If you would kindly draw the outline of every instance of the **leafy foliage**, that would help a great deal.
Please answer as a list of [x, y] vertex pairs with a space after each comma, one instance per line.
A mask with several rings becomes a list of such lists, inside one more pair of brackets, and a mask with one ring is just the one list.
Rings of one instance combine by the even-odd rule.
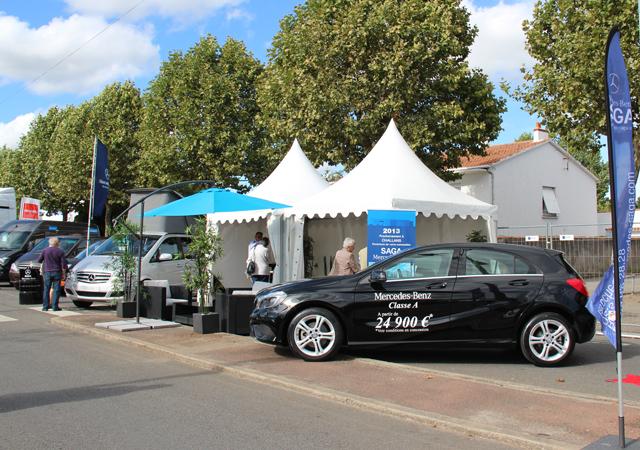
[[[527, 111], [542, 117], [547, 127], [567, 150], [599, 178], [598, 188], [599, 202], [603, 205], [608, 181], [608, 173], [599, 156], [602, 135], [606, 133], [604, 70], [605, 45], [609, 31], [615, 25], [620, 26], [622, 47], [626, 61], [632, 97], [633, 121], [636, 127], [640, 120], [637, 99], [640, 83], [640, 49], [637, 44], [638, 34], [637, 5], [636, 0], [602, 1], [590, 0], [578, 2], [571, 0], [537, 1], [532, 21], [524, 21], [523, 28], [526, 34], [528, 52], [537, 61], [530, 70], [523, 69], [524, 83], [512, 91], [513, 96], [526, 104]], [[639, 142], [637, 136], [634, 143], [636, 154], [636, 164], [639, 164]]]
[[259, 82], [258, 99], [261, 110], [261, 120], [268, 129], [275, 149], [267, 163], [273, 165], [286, 151], [292, 137], [298, 137], [313, 163], [343, 164], [348, 170], [358, 164], [371, 149], [392, 118], [396, 119], [408, 143], [428, 166], [444, 179], [453, 177], [447, 168], [460, 166], [460, 157], [470, 154], [482, 154], [487, 144], [496, 137], [500, 129], [500, 115], [505, 109], [503, 100], [494, 97], [492, 85], [481, 71], [469, 68], [466, 60], [477, 30], [469, 25], [469, 12], [456, 0], [333, 0], [308, 0], [283, 19], [269, 54], [269, 63]]
[[112, 282], [114, 291], [123, 293], [124, 300], [127, 301], [134, 299], [134, 287], [136, 279], [137, 269], [137, 256], [134, 252], [133, 241], [138, 239], [135, 235], [139, 233], [139, 228], [136, 224], [129, 222], [120, 222], [113, 227], [110, 231], [111, 238], [113, 239], [121, 251], [113, 255], [111, 260], [105, 265], [105, 269], [109, 270], [113, 275]]
[[220, 276], [214, 273], [213, 268], [216, 262], [223, 254], [222, 238], [210, 227], [208, 227], [206, 218], [196, 218], [194, 224], [188, 227], [186, 232], [191, 238], [191, 242], [189, 246], [189, 256], [191, 260], [185, 267], [183, 278], [186, 287], [190, 290], [197, 292], [197, 296], [201, 313], [205, 313], [205, 306], [211, 304], [211, 294], [221, 289]]
[[466, 237], [467, 242], [487, 242], [487, 238], [485, 234], [480, 230], [474, 230], [467, 234]]
[[143, 151], [140, 163], [140, 178], [145, 185], [163, 185], [190, 179], [213, 179], [222, 186], [246, 190], [246, 186], [240, 184], [242, 174], [252, 183], [265, 177], [266, 169], [259, 159], [259, 151], [263, 143], [263, 133], [254, 120], [257, 113], [255, 82], [262, 69], [262, 64], [248, 52], [243, 43], [229, 38], [222, 47], [212, 35], [203, 38], [186, 53], [175, 52], [163, 63], [158, 76], [153, 80], [144, 96], [145, 111], [140, 133]]
[[517, 142], [524, 141], [529, 141], [533, 140], [533, 134], [530, 132], [523, 132], [517, 137], [515, 141]]

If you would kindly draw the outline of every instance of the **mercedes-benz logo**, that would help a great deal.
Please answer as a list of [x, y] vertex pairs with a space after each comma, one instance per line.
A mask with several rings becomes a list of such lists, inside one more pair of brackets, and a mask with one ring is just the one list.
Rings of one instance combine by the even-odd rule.
[[615, 73], [611, 73], [609, 76], [609, 89], [610, 93], [615, 94], [619, 93], [620, 85], [620, 80], [619, 76]]
[[89, 274], [88, 276], [88, 280], [89, 282], [93, 282], [95, 279], [95, 275], [93, 274]]
[[27, 269], [25, 269], [24, 273], [25, 277], [31, 277], [31, 271], [28, 267]]

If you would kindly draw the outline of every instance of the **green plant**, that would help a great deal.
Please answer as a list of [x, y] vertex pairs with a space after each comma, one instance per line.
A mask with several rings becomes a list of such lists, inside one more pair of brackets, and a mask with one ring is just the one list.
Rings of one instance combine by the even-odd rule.
[[104, 267], [112, 273], [112, 281], [114, 292], [122, 292], [124, 301], [132, 300], [134, 296], [134, 279], [136, 274], [137, 264], [137, 253], [135, 255], [134, 242], [138, 240], [136, 235], [139, 231], [139, 227], [131, 222], [120, 222], [110, 229], [109, 233], [118, 249], [114, 254], [110, 261], [106, 263]]
[[469, 242], [487, 242], [487, 237], [479, 230], [474, 230], [467, 234], [465, 239]]
[[185, 267], [183, 275], [183, 280], [187, 289], [197, 292], [197, 295], [200, 313], [205, 313], [205, 306], [211, 304], [211, 297], [212, 293], [223, 289], [219, 275], [213, 273], [213, 268], [215, 263], [223, 254], [222, 240], [218, 234], [211, 228], [207, 226], [207, 222], [205, 218], [198, 218], [193, 225], [187, 227], [186, 232], [191, 238], [191, 242], [189, 246], [189, 256], [191, 260]]

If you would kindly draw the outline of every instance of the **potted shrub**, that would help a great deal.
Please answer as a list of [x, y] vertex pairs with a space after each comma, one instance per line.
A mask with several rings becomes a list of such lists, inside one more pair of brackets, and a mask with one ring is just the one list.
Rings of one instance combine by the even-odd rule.
[[135, 283], [137, 266], [137, 256], [134, 252], [133, 245], [134, 235], [139, 228], [135, 224], [128, 222], [117, 223], [110, 231], [110, 234], [120, 251], [114, 255], [110, 262], [105, 264], [105, 268], [111, 272], [113, 288], [114, 292], [121, 292], [123, 296], [121, 300], [117, 302], [117, 316], [125, 318], [136, 316], [136, 308], [134, 284]]
[[187, 227], [186, 232], [191, 238], [191, 242], [189, 246], [189, 263], [185, 265], [183, 280], [187, 289], [197, 293], [199, 312], [193, 314], [193, 328], [195, 333], [209, 333], [218, 332], [220, 328], [220, 318], [218, 313], [211, 312], [215, 293], [225, 291], [218, 277], [213, 271], [214, 263], [221, 257], [223, 252], [222, 241], [218, 234], [208, 226], [206, 218], [198, 218], [193, 225]]

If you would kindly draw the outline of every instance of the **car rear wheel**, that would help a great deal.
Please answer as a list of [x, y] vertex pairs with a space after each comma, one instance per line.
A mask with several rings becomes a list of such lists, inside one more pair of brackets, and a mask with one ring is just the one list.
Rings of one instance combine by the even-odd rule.
[[90, 307], [92, 304], [92, 302], [90, 301], [81, 301], [73, 300], [73, 304], [77, 307], [86, 309]]
[[343, 331], [340, 323], [334, 314], [327, 310], [320, 308], [311, 308], [302, 311], [295, 316], [289, 325], [287, 334], [289, 346], [293, 353], [307, 361], [324, 361], [333, 358], [339, 350], [343, 341]]
[[531, 319], [523, 329], [521, 336], [520, 343], [521, 350], [524, 356], [534, 365], [547, 367], [559, 364], [571, 355], [575, 345], [574, 333], [572, 328], [564, 317], [556, 313], [543, 313], [537, 315]]

